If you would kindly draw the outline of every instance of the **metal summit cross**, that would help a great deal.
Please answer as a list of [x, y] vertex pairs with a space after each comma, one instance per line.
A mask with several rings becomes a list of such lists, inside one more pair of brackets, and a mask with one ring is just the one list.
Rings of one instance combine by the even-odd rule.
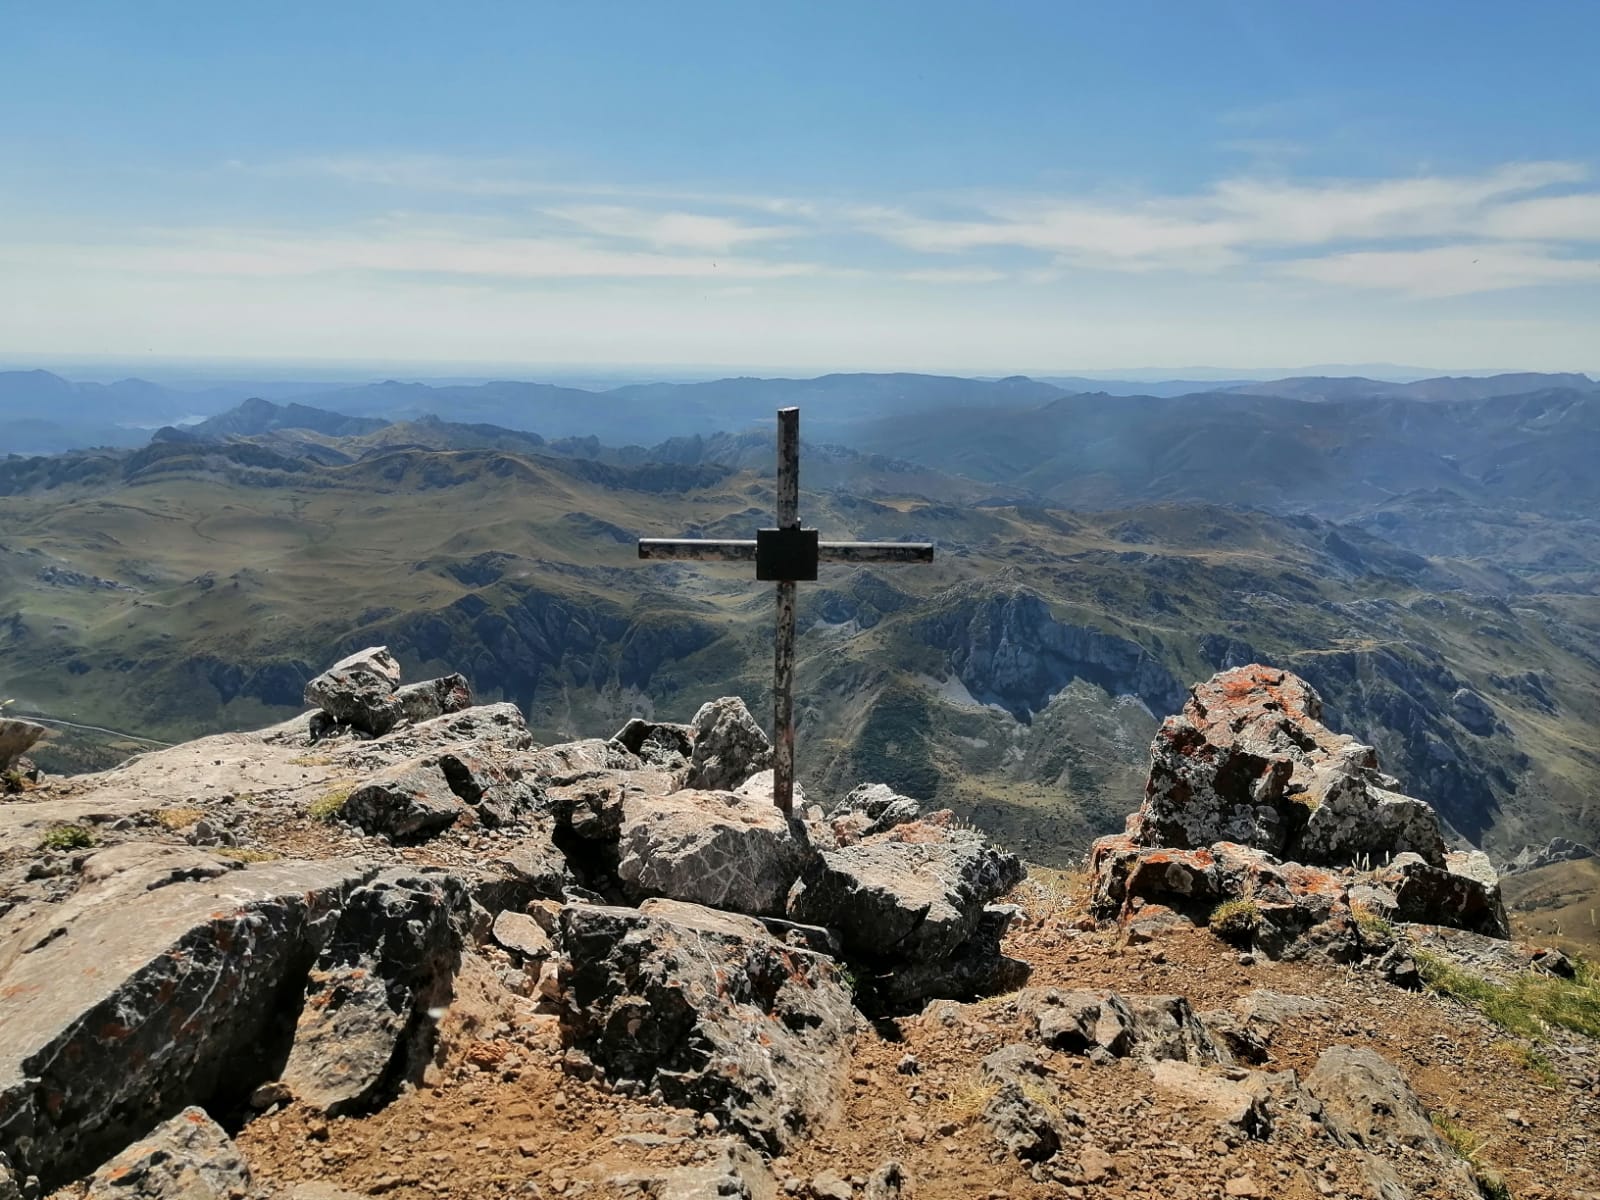
[[758, 530], [756, 540], [672, 539], [639, 539], [638, 552], [641, 559], [682, 559], [706, 561], [755, 561], [757, 580], [776, 582], [777, 615], [774, 666], [774, 803], [786, 814], [792, 811], [794, 774], [793, 674], [795, 658], [797, 581], [816, 581], [820, 562], [873, 563], [927, 563], [933, 561], [933, 543], [885, 542], [818, 542], [818, 530], [802, 528], [799, 516], [799, 408], [778, 409], [776, 528]]

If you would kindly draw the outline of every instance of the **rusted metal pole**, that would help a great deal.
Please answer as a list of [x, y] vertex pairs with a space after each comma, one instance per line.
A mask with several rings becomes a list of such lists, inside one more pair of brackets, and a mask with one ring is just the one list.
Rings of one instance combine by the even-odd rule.
[[[795, 751], [795, 735], [793, 719], [793, 683], [796, 625], [796, 583], [790, 579], [776, 582], [776, 627], [774, 673], [774, 802], [786, 815], [792, 813]], [[799, 409], [793, 407], [778, 410], [776, 521], [778, 529], [799, 529]]]

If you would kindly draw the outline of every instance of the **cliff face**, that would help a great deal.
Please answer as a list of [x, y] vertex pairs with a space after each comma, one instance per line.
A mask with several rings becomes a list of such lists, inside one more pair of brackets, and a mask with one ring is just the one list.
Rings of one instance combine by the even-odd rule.
[[1028, 720], [1076, 678], [1096, 684], [1112, 695], [1134, 694], [1154, 713], [1166, 712], [1182, 704], [1183, 690], [1173, 675], [1145, 649], [1133, 641], [1090, 628], [1056, 621], [1042, 597], [1023, 589], [998, 593], [978, 593], [949, 605], [942, 613], [918, 621], [917, 627], [928, 644], [946, 652], [950, 663], [965, 686], [979, 700], [1000, 705], [1020, 720]]

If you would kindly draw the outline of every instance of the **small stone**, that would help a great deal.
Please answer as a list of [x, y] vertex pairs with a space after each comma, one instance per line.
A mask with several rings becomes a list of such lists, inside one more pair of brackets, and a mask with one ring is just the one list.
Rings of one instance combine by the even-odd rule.
[[896, 1064], [894, 1069], [904, 1075], [914, 1075], [922, 1069], [922, 1064], [918, 1062], [916, 1054], [908, 1054]]
[[825, 1170], [814, 1177], [811, 1182], [810, 1189], [816, 1200], [852, 1200], [854, 1189], [849, 1182], [831, 1170]]
[[1259, 1186], [1251, 1176], [1245, 1175], [1229, 1179], [1225, 1186], [1225, 1192], [1227, 1196], [1249, 1199], [1260, 1197], [1261, 1193]]
[[1083, 1180], [1089, 1183], [1099, 1183], [1116, 1172], [1116, 1163], [1110, 1154], [1100, 1147], [1091, 1143], [1079, 1153], [1079, 1170]]

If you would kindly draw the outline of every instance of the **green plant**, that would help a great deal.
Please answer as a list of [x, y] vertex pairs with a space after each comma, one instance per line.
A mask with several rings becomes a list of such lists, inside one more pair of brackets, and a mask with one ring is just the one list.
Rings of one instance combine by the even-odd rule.
[[39, 844], [41, 850], [68, 850], [89, 848], [95, 845], [97, 840], [93, 832], [86, 826], [66, 824], [56, 826], [46, 832]]
[[1573, 979], [1524, 972], [1503, 984], [1469, 973], [1437, 956], [1417, 950], [1412, 954], [1426, 987], [1433, 993], [1473, 1006], [1510, 1033], [1537, 1040], [1553, 1026], [1600, 1039], [1600, 975], [1587, 960], [1576, 959]]
[[277, 853], [269, 850], [241, 847], [219, 847], [210, 851], [218, 857], [245, 863], [257, 863], [277, 860], [282, 856]]
[[1252, 940], [1261, 927], [1261, 913], [1254, 900], [1247, 897], [1242, 897], [1223, 902], [1213, 909], [1209, 919], [1209, 927], [1213, 934], [1226, 941], [1237, 942]]
[[1432, 1123], [1446, 1142], [1471, 1168], [1474, 1180], [1484, 1200], [1514, 1200], [1504, 1181], [1484, 1164], [1483, 1153], [1490, 1143], [1490, 1139], [1470, 1129], [1442, 1113], [1430, 1111], [1429, 1116]]
[[334, 787], [312, 802], [307, 809], [308, 815], [319, 821], [330, 822], [336, 818], [355, 789], [355, 783], [344, 783]]
[[1375, 945], [1387, 946], [1392, 945], [1398, 935], [1394, 925], [1371, 907], [1361, 904], [1351, 906], [1351, 915], [1361, 940], [1370, 946]]

